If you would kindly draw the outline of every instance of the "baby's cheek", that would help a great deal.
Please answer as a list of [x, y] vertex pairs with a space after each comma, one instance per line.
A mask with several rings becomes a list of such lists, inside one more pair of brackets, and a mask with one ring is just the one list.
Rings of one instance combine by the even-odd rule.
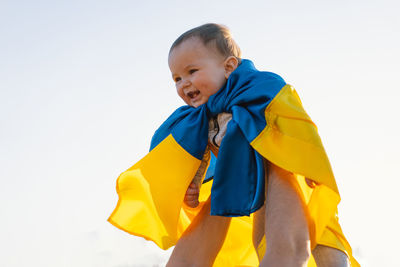
[[187, 104], [188, 104], [188, 100], [186, 98], [184, 94], [183, 94], [179, 91], [177, 91], [178, 96]]
[[190, 100], [188, 99], [182, 98], [185, 103], [190, 106], [192, 106]]

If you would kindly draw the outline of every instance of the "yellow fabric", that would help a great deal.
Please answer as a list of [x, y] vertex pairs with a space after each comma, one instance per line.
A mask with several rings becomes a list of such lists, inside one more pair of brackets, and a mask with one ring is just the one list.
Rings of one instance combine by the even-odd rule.
[[[167, 249], [176, 244], [181, 235], [201, 209], [211, 192], [212, 182], [208, 182], [202, 186], [199, 198], [200, 204], [197, 208], [188, 208], [183, 202], [186, 191], [200, 164], [200, 160], [193, 157], [180, 147], [171, 135], [170, 135], [139, 162], [120, 175], [117, 181], [117, 190], [119, 197], [117, 206], [108, 221], [115, 226], [131, 234], [153, 241], [162, 249]], [[252, 244], [252, 216], [246, 217], [233, 218], [229, 228], [227, 237], [222, 248], [215, 261], [214, 266], [258, 266], [257, 254]]]
[[155, 148], [141, 160], [136, 164], [120, 175], [117, 181], [117, 191], [119, 196], [119, 200], [116, 208], [108, 220], [115, 226], [127, 232], [154, 241], [161, 249], [167, 249], [175, 244], [180, 236], [177, 225], [178, 219], [181, 213], [181, 208], [185, 193], [201, 162], [201, 161], [195, 158], [178, 145], [170, 134], [161, 144]]
[[[303, 109], [301, 102], [293, 88], [287, 84], [266, 109], [267, 126], [251, 144], [258, 152], [270, 161], [279, 166], [296, 174], [296, 179], [302, 191], [304, 200], [308, 208], [312, 248], [317, 244], [324, 244], [341, 250], [349, 255], [353, 266], [359, 266], [351, 254], [351, 249], [344, 236], [337, 221], [336, 212], [340, 198], [331, 168], [317, 131], [316, 127]], [[119, 195], [119, 200], [116, 208], [110, 217], [108, 222], [129, 233], [154, 241], [161, 249], [167, 249], [174, 245], [199, 211], [210, 195], [212, 182], [203, 185], [200, 192], [200, 206], [194, 209], [186, 207], [183, 203], [185, 193], [201, 162], [183, 149], [170, 135], [139, 162], [120, 175], [117, 181], [117, 191]], [[252, 243], [252, 233], [253, 217], [233, 217], [223, 246], [214, 263], [214, 267], [239, 266], [259, 266], [257, 254], [264, 253], [260, 247], [256, 251]], [[317, 183], [314, 189], [307, 185], [304, 177], [308, 177]], [[315, 266], [312, 258], [308, 266]]]

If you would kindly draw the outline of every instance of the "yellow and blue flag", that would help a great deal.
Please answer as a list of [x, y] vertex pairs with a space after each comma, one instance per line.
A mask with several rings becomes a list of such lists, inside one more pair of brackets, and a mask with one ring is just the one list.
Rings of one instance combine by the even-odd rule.
[[[220, 113], [227, 112], [232, 114], [232, 120], [228, 123], [226, 135], [222, 141], [216, 161], [212, 166], [213, 181], [203, 185], [200, 194], [201, 204], [211, 197], [211, 215], [228, 216], [233, 217], [223, 246], [217, 257], [214, 266], [258, 266], [257, 252], [252, 245], [252, 214], [265, 203], [265, 176], [263, 164], [263, 158], [288, 171], [294, 173], [301, 189], [310, 215], [309, 222], [312, 247], [318, 244], [325, 245], [339, 249], [348, 254], [353, 266], [359, 266], [352, 256], [350, 246], [344, 236], [337, 219], [337, 207], [340, 197], [330, 164], [315, 125], [305, 111], [295, 90], [277, 74], [258, 71], [250, 60], [242, 59], [241, 63], [235, 71], [231, 73], [225, 85], [204, 104], [196, 108], [185, 106], [177, 109], [160, 127], [153, 136], [150, 151], [143, 159], [121, 174], [117, 181], [117, 189], [119, 200], [116, 208], [110, 217], [109, 222], [126, 232], [154, 241], [161, 249], [167, 249], [175, 244], [201, 208], [189, 209], [183, 204], [185, 193], [199, 167], [208, 143], [208, 120]], [[315, 187], [308, 186], [305, 177], [315, 182]], [[311, 259], [309, 266], [315, 263]]]

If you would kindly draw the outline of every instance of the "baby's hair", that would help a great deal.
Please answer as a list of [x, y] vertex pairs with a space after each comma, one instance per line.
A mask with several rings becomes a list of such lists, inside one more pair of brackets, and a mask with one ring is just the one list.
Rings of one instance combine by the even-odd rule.
[[230, 56], [234, 56], [240, 61], [241, 55], [241, 51], [239, 47], [233, 39], [230, 30], [226, 26], [219, 24], [212, 23], [208, 23], [187, 31], [177, 38], [171, 47], [169, 53], [176, 47], [184, 41], [191, 38], [196, 37], [200, 39], [206, 47], [211, 42], [215, 43], [218, 52], [226, 58]]

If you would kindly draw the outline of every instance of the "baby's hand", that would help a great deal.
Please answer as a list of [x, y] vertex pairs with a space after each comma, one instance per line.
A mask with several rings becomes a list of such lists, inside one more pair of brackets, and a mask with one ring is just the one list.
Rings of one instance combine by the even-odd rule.
[[196, 184], [192, 182], [189, 186], [186, 192], [184, 200], [184, 203], [188, 206], [192, 208], [194, 208], [198, 206], [199, 204], [199, 199], [198, 201], [199, 195], [199, 188]]

